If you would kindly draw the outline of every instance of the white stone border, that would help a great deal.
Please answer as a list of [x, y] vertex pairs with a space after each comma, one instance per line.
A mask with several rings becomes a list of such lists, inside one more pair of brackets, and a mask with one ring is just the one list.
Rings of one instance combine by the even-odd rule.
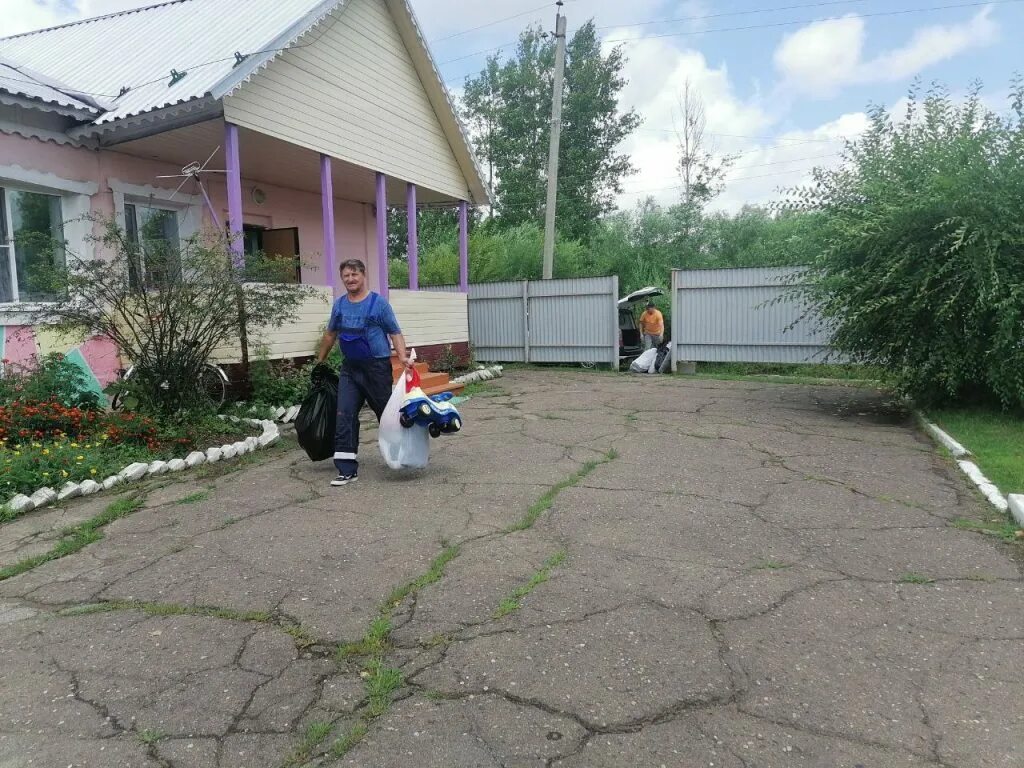
[[452, 383], [461, 384], [467, 384], [501, 377], [503, 370], [503, 366], [499, 365], [493, 365], [486, 367], [482, 367], [477, 370], [452, 379]]
[[29, 496], [20, 493], [8, 501], [6, 506], [18, 515], [62, 501], [82, 496], [87, 496], [122, 485], [138, 482], [146, 478], [169, 473], [176, 473], [208, 463], [241, 456], [273, 444], [280, 438], [279, 428], [273, 421], [232, 417], [224, 417], [235, 423], [246, 423], [263, 428], [259, 437], [252, 436], [234, 443], [210, 448], [204, 452], [194, 451], [184, 458], [176, 458], [168, 461], [156, 460], [148, 464], [139, 462], [128, 465], [119, 472], [100, 482], [88, 479], [78, 483], [68, 482], [58, 491], [48, 487], [40, 488]]
[[1024, 527], [1024, 497], [1017, 495], [1010, 496], [1009, 499], [985, 476], [976, 463], [965, 458], [973, 455], [964, 446], [925, 417], [923, 413], [918, 412], [917, 416], [924, 428], [936, 441], [949, 450], [956, 460], [959, 467], [991, 504], [1002, 512], [1012, 511], [1014, 518], [1018, 524]]

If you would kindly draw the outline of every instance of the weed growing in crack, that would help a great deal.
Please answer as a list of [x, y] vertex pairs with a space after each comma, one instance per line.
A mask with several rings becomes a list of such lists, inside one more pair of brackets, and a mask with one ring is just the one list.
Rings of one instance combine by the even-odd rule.
[[515, 589], [510, 596], [502, 600], [494, 614], [495, 619], [503, 617], [519, 609], [523, 598], [530, 594], [535, 588], [549, 579], [551, 571], [565, 561], [567, 553], [564, 549], [549, 558], [537, 572], [533, 574], [527, 583]]
[[244, 518], [236, 517], [229, 517], [224, 520], [217, 528], [217, 530], [223, 530], [241, 521]]
[[444, 700], [446, 698], [445, 694], [439, 691], [433, 690], [428, 690], [423, 693], [424, 697], [429, 700], [436, 701]]
[[165, 737], [164, 733], [156, 730], [146, 729], [137, 734], [138, 741], [148, 746], [152, 746], [156, 744]]
[[386, 667], [381, 659], [374, 659], [363, 672], [365, 687], [369, 702], [366, 712], [367, 719], [374, 719], [385, 713], [390, 707], [392, 700], [392, 694], [404, 685], [404, 679], [401, 671], [397, 669]]
[[211, 492], [208, 488], [207, 490], [196, 492], [180, 499], [175, 503], [178, 505], [188, 505], [201, 502], [206, 500], [211, 496]]
[[321, 722], [312, 722], [307, 727], [302, 740], [284, 762], [283, 768], [293, 768], [307, 763], [315, 750], [329, 735], [333, 727], [331, 723]]
[[316, 640], [309, 631], [300, 624], [290, 623], [281, 624], [281, 630], [293, 638], [296, 646], [299, 650], [303, 650], [316, 644]]
[[450, 545], [446, 542], [441, 542], [444, 549], [432, 562], [428, 570], [418, 578], [404, 585], [393, 590], [385, 602], [385, 609], [390, 610], [399, 606], [406, 597], [417, 592], [425, 587], [438, 581], [444, 576], [444, 569], [459, 553], [459, 547], [455, 545]]
[[1000, 516], [985, 520], [977, 520], [962, 518], [956, 519], [950, 524], [955, 528], [999, 537], [1006, 542], [1013, 542], [1017, 540], [1017, 533], [1019, 526], [1008, 516]]
[[367, 735], [367, 726], [360, 721], [341, 737], [335, 741], [330, 750], [331, 757], [335, 759], [339, 759], [343, 757]]
[[389, 646], [389, 638], [392, 627], [390, 619], [387, 615], [380, 615], [373, 620], [363, 638], [357, 642], [344, 644], [338, 647], [337, 658], [340, 661], [356, 657], [367, 656], [381, 656], [386, 652]]
[[934, 583], [934, 580], [924, 575], [913, 572], [908, 572], [900, 575], [898, 579], [898, 583], [908, 584], [925, 585]]
[[505, 530], [504, 533], [511, 533], [530, 529], [543, 513], [551, 509], [556, 498], [561, 492], [578, 484], [600, 466], [616, 459], [619, 455], [617, 449], [611, 449], [600, 459], [586, 462], [578, 471], [553, 486], [531, 505], [522, 519]]
[[0, 569], [0, 582], [32, 570], [42, 564], [74, 554], [87, 546], [104, 538], [102, 530], [107, 525], [140, 509], [144, 502], [144, 495], [132, 495], [114, 501], [101, 513], [77, 525], [63, 530], [62, 537], [54, 547], [46, 553], [23, 559], [9, 566]]
[[150, 616], [177, 616], [184, 615], [208, 617], [236, 621], [260, 623], [270, 623], [274, 620], [269, 613], [262, 611], [241, 611], [218, 607], [132, 601], [109, 601], [77, 606], [60, 611], [61, 616], [77, 616], [116, 611], [139, 611]]
[[766, 559], [758, 562], [751, 568], [754, 570], [782, 570], [792, 567], [791, 564], [781, 561], [773, 559]]

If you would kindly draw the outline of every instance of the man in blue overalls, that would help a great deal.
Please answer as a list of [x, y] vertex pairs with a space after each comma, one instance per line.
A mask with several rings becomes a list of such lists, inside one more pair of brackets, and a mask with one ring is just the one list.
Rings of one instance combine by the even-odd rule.
[[408, 368], [410, 364], [405, 341], [391, 305], [377, 293], [369, 291], [364, 262], [353, 258], [340, 264], [341, 279], [348, 293], [335, 301], [330, 320], [320, 346], [318, 362], [325, 361], [335, 343], [340, 343], [343, 360], [339, 378], [334, 460], [338, 475], [331, 486], [344, 486], [358, 479], [359, 413], [364, 403], [368, 403], [379, 421], [393, 390], [389, 337], [393, 345], [399, 361]]

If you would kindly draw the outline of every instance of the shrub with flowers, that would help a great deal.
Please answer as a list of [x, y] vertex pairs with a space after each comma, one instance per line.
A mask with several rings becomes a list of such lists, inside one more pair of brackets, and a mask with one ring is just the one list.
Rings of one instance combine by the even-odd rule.
[[[132, 412], [108, 412], [99, 408], [95, 394], [87, 390], [82, 370], [62, 356], [52, 355], [41, 359], [33, 366], [12, 366], [5, 360], [0, 383], [0, 505], [20, 493], [29, 494], [45, 486], [58, 489], [67, 482], [80, 482], [90, 478], [100, 481], [131, 463], [183, 457], [190, 451], [239, 440], [256, 432], [252, 428], [223, 421], [211, 413], [195, 412], [173, 416], [163, 415], [157, 420], [146, 415]], [[9, 519], [10, 513], [0, 506], [0, 521]]]

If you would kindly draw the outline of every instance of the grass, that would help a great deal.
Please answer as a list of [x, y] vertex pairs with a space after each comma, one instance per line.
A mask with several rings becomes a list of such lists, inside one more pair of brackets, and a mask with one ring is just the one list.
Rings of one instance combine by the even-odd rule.
[[138, 741], [143, 744], [150, 746], [157, 744], [160, 740], [164, 738], [165, 734], [162, 732], [150, 729], [145, 729], [137, 734]]
[[896, 582], [904, 584], [926, 585], [934, 583], [934, 580], [924, 575], [913, 572], [908, 572], [900, 575]]
[[530, 506], [523, 518], [504, 531], [506, 533], [527, 530], [532, 527], [543, 513], [551, 509], [556, 498], [561, 492], [578, 484], [600, 466], [618, 458], [618, 452], [612, 448], [600, 459], [586, 462], [581, 469], [553, 486]]
[[273, 619], [267, 611], [242, 611], [217, 607], [133, 601], [110, 601], [72, 607], [61, 611], [62, 616], [77, 616], [116, 611], [139, 611], [151, 616], [173, 616], [186, 615], [216, 618], [235, 621], [265, 623], [271, 623]]
[[104, 511], [80, 524], [62, 531], [62, 537], [54, 547], [48, 552], [21, 560], [0, 570], [0, 582], [32, 570], [42, 564], [68, 556], [103, 538], [102, 528], [117, 520], [143, 507], [144, 497], [140, 495], [134, 495], [115, 500]]
[[462, 393], [463, 396], [478, 397], [500, 397], [507, 396], [507, 392], [489, 382], [471, 382], [466, 384]]
[[973, 453], [984, 474], [1005, 494], [1024, 493], [1024, 415], [979, 408], [962, 408], [930, 411], [929, 417]]
[[753, 566], [753, 570], [783, 570], [791, 567], [792, 565], [775, 559], [766, 559], [761, 561], [760, 561]]
[[549, 580], [551, 571], [565, 561], [567, 554], [566, 550], [561, 550], [549, 558], [537, 572], [533, 574], [527, 583], [517, 588], [507, 597], [502, 600], [494, 614], [494, 618], [500, 618], [520, 609], [522, 599], [528, 595], [539, 585]]
[[398, 607], [405, 598], [429, 585], [438, 582], [444, 575], [445, 568], [449, 562], [458, 556], [460, 550], [458, 545], [450, 546], [444, 541], [444, 550], [432, 562], [427, 571], [416, 579], [393, 590], [384, 604], [391, 609]]
[[337, 655], [338, 660], [343, 660], [355, 657], [368, 656], [381, 656], [389, 649], [389, 638], [392, 627], [390, 619], [387, 615], [380, 615], [373, 620], [362, 639], [356, 642], [343, 644], [338, 648]]
[[331, 757], [335, 759], [339, 759], [343, 757], [367, 735], [367, 725], [361, 721], [341, 737], [335, 741], [330, 750]]
[[307, 727], [302, 740], [295, 748], [283, 764], [284, 768], [291, 768], [302, 765], [308, 762], [314, 751], [330, 734], [333, 727], [331, 723], [321, 722], [312, 722]]
[[381, 659], [373, 659], [364, 671], [365, 687], [369, 702], [366, 713], [367, 719], [374, 719], [385, 713], [391, 705], [393, 693], [402, 687], [404, 680], [400, 670], [387, 667]]
[[951, 523], [954, 528], [996, 536], [1007, 542], [1013, 542], [1017, 540], [1017, 532], [1019, 528], [1015, 521], [1007, 515], [997, 514], [985, 520], [978, 520], [963, 518], [957, 518]]
[[211, 492], [208, 488], [207, 490], [197, 492], [184, 497], [178, 500], [175, 504], [182, 505], [188, 505], [198, 503], [206, 500], [211, 496]]
[[869, 366], [830, 364], [782, 364], [760, 363], [699, 363], [697, 370], [698, 375], [717, 377], [754, 377], [799, 378], [804, 379], [850, 381], [861, 382], [865, 381], [880, 382], [885, 381], [885, 375], [882, 369]]

